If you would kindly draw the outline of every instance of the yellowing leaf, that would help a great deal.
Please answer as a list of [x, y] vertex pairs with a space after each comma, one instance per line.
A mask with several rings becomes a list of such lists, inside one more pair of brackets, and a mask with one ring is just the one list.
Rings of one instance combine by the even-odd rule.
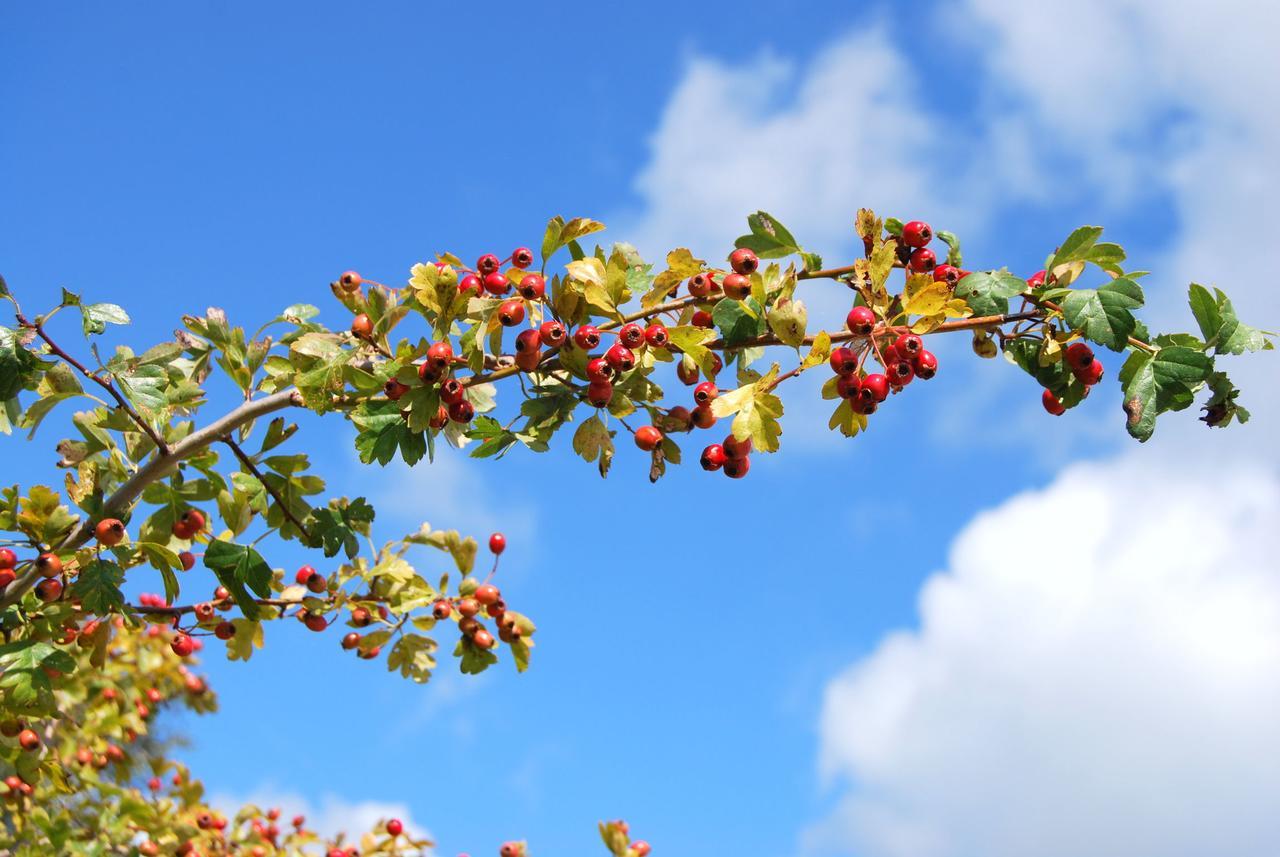
[[682, 325], [668, 329], [668, 336], [671, 344], [686, 354], [705, 372], [712, 366], [711, 353], [703, 344], [717, 338], [714, 330], [688, 325]]
[[571, 262], [566, 265], [569, 275], [574, 279], [587, 284], [592, 284], [604, 288], [606, 280], [606, 275], [604, 263], [594, 256], [589, 256]]
[[641, 299], [642, 308], [649, 309], [663, 302], [670, 290], [683, 280], [700, 272], [705, 265], [705, 261], [695, 258], [687, 248], [678, 248], [669, 252], [666, 258], [668, 268], [656, 277], [650, 289]]
[[945, 282], [933, 280], [931, 274], [913, 274], [908, 279], [902, 295], [903, 311], [908, 315], [932, 316], [944, 313], [951, 296], [950, 290]]
[[849, 399], [842, 399], [829, 421], [829, 428], [833, 430], [837, 428], [847, 437], [852, 437], [866, 428], [867, 420], [866, 416], [853, 412]]
[[787, 346], [799, 347], [804, 341], [807, 323], [807, 310], [802, 301], [796, 300], [781, 300], [768, 311], [767, 320], [770, 330]]
[[832, 345], [830, 337], [826, 331], [820, 331], [815, 337], [814, 342], [802, 363], [802, 368], [807, 369], [829, 361]]

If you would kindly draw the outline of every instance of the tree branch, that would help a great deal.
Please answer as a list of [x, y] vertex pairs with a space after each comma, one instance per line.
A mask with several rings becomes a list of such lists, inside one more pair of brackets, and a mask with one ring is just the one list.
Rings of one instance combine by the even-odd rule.
[[296, 517], [280, 495], [267, 481], [254, 463], [232, 439], [230, 434], [223, 436], [220, 440], [229, 447], [243, 465], [262, 485], [275, 501], [288, 521], [296, 527], [305, 541], [310, 542], [311, 538], [304, 525]]

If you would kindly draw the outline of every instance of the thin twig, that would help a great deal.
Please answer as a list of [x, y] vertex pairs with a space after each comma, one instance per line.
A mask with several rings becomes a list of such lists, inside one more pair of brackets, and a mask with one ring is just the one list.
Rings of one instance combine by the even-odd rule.
[[310, 534], [302, 523], [295, 516], [279, 493], [270, 485], [251, 458], [247, 456], [235, 441], [228, 434], [219, 439], [229, 447], [245, 468], [260, 482], [275, 501], [288, 521], [296, 527], [306, 542], [311, 542]]

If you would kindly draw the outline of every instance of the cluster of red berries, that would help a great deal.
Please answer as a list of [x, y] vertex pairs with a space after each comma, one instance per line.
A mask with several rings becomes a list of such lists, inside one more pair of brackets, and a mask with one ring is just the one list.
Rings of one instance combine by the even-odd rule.
[[[438, 622], [455, 617], [464, 641], [482, 650], [492, 649], [496, 643], [494, 636], [483, 624], [480, 617], [485, 616], [495, 621], [499, 639], [506, 643], [511, 644], [522, 638], [525, 632], [514, 615], [507, 611], [507, 605], [498, 587], [488, 582], [476, 583], [472, 580], [465, 580], [461, 586], [459, 597], [440, 598], [432, 605], [432, 615]], [[502, 533], [493, 533], [489, 540], [489, 548], [495, 557], [494, 571], [496, 571], [498, 558], [506, 549], [506, 539]]]
[[[1064, 359], [1072, 374], [1085, 386], [1084, 395], [1087, 395], [1090, 388], [1100, 382], [1104, 373], [1104, 366], [1095, 356], [1090, 346], [1083, 342], [1073, 342], [1066, 349]], [[1061, 400], [1049, 389], [1045, 389], [1042, 394], [1042, 404], [1046, 411], [1055, 416], [1061, 416], [1066, 409]]]
[[[32, 561], [35, 569], [42, 578], [36, 586], [34, 591], [39, 599], [47, 603], [59, 600], [63, 593], [64, 585], [62, 580], [63, 566], [61, 559], [54, 553], [46, 552], [40, 554]], [[13, 550], [9, 548], [0, 548], [0, 592], [15, 580], [18, 566], [21, 562]]]
[[[829, 362], [838, 379], [836, 389], [840, 397], [847, 400], [855, 413], [866, 415], [874, 413], [891, 392], [899, 392], [915, 378], [929, 380], [936, 375], [938, 368], [937, 357], [925, 348], [921, 336], [911, 333], [891, 334], [882, 338], [873, 337], [876, 326], [876, 316], [870, 308], [860, 305], [852, 308], [846, 319], [848, 329], [857, 336], [867, 337], [867, 344], [860, 350], [842, 346], [832, 350]], [[881, 365], [883, 372], [865, 373], [865, 360], [872, 354]]]

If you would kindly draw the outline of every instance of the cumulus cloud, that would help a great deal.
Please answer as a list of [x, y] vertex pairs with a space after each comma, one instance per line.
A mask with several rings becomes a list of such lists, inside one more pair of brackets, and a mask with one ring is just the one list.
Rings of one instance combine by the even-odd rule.
[[896, 633], [828, 686], [821, 719], [822, 773], [853, 786], [837, 812], [805, 836], [810, 853], [890, 857], [999, 857], [1009, 855], [1121, 857], [1226, 854], [1261, 857], [1280, 852], [1280, 768], [1274, 764], [1280, 745], [1280, 575], [1274, 562], [1275, 522], [1280, 519], [1280, 478], [1252, 469], [1183, 476], [1137, 457], [1119, 462], [1073, 465], [1042, 491], [1027, 492], [976, 518], [954, 541], [947, 570], [932, 577], [921, 592], [919, 630]]

